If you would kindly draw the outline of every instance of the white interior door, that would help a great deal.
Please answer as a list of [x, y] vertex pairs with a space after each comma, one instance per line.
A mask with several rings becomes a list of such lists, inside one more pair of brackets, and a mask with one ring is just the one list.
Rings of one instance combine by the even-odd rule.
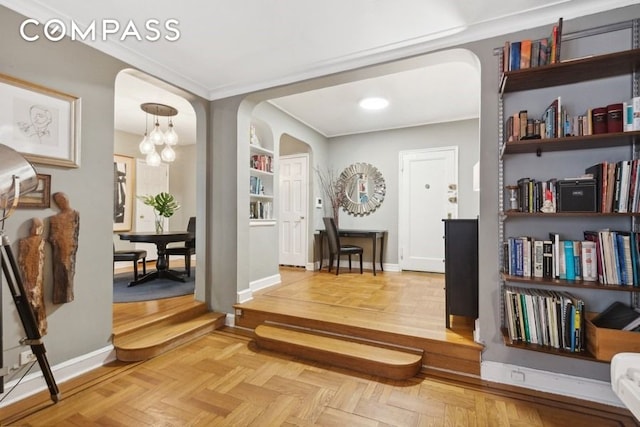
[[410, 270], [444, 273], [444, 231], [442, 219], [457, 218], [458, 173], [457, 168], [457, 147], [444, 147], [433, 149], [400, 152], [400, 210], [399, 233], [400, 265], [403, 270]]
[[279, 198], [280, 202], [278, 216], [280, 222], [279, 233], [279, 265], [306, 266], [307, 258], [307, 229], [308, 207], [308, 154], [300, 155], [284, 156], [279, 158]]
[[[169, 170], [167, 164], [162, 163], [158, 166], [148, 166], [143, 159], [136, 159], [136, 209], [135, 231], [154, 231], [155, 229], [153, 208], [145, 204], [137, 198], [140, 195], [154, 195], [163, 192], [169, 192]], [[155, 244], [145, 243], [135, 243], [136, 248], [147, 250], [148, 255], [147, 260], [153, 260], [157, 259], [156, 248]], [[166, 230], [168, 226], [168, 219], [164, 218], [164, 224]]]

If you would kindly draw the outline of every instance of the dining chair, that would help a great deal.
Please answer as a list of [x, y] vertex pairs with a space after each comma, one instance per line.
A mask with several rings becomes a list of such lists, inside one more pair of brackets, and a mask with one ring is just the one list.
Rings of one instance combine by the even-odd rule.
[[329, 252], [329, 263], [328, 270], [330, 273], [334, 258], [336, 259], [336, 275], [339, 275], [340, 255], [348, 255], [349, 263], [349, 271], [351, 271], [351, 256], [354, 254], [358, 254], [360, 259], [360, 274], [363, 274], [363, 247], [352, 245], [341, 245], [337, 226], [336, 226], [334, 218], [330, 217], [324, 217], [323, 219], [328, 240]]
[[167, 261], [167, 266], [169, 266], [169, 259], [170, 255], [184, 256], [184, 263], [187, 277], [191, 277], [191, 257], [195, 252], [195, 241], [196, 221], [196, 217], [190, 217], [188, 223], [187, 230], [195, 235], [192, 239], [185, 241], [183, 246], [167, 247], [165, 252]]
[[115, 244], [113, 244], [113, 255], [114, 269], [115, 267], [115, 262], [124, 261], [129, 261], [133, 262], [134, 276], [134, 281], [138, 279], [138, 261], [142, 259], [143, 274], [146, 274], [146, 264], [147, 250], [137, 249], [115, 250]]

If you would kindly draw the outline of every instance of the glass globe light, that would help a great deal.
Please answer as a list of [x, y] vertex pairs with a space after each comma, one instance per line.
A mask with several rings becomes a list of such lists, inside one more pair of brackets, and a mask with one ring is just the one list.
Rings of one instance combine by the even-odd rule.
[[149, 139], [152, 143], [156, 145], [160, 145], [163, 143], [164, 137], [164, 136], [160, 128], [158, 121], [156, 121], [154, 128], [150, 134]]
[[161, 162], [161, 159], [159, 154], [154, 150], [146, 156], [146, 163], [150, 166], [159, 166]]
[[172, 162], [174, 161], [176, 157], [176, 153], [175, 152], [169, 145], [165, 145], [165, 146], [161, 153], [161, 157], [163, 161], [168, 162]]
[[140, 143], [139, 146], [139, 150], [141, 153], [146, 155], [152, 153], [150, 152], [154, 150], [154, 146], [153, 144], [148, 138], [146, 132], [143, 139]]
[[173, 123], [170, 121], [168, 126], [168, 130], [165, 132], [164, 137], [164, 142], [169, 145], [173, 146], [177, 144], [179, 139], [174, 127]]

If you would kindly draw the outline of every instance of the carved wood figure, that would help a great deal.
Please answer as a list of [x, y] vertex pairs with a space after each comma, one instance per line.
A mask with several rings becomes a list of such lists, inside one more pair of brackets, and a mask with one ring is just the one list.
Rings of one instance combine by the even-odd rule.
[[50, 217], [49, 241], [52, 247], [53, 275], [53, 303], [57, 304], [73, 301], [74, 297], [73, 288], [73, 284], [75, 269], [76, 256], [78, 245], [79, 223], [79, 213], [71, 208], [66, 193], [58, 192], [53, 195], [53, 199], [55, 203], [60, 209], [60, 213]]
[[22, 275], [26, 292], [26, 295], [35, 315], [40, 335], [44, 336], [47, 332], [47, 322], [43, 290], [44, 247], [44, 241], [42, 236], [43, 230], [43, 221], [39, 218], [33, 218], [29, 237], [22, 239], [18, 242], [18, 262]]

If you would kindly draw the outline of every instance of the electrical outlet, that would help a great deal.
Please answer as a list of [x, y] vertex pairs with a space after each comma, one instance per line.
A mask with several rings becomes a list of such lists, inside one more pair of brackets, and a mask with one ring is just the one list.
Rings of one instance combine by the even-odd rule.
[[30, 363], [36, 360], [35, 356], [31, 350], [28, 350], [21, 352], [19, 358], [19, 362], [20, 366], [22, 366]]
[[524, 372], [516, 370], [512, 370], [511, 373], [511, 379], [515, 382], [524, 382], [525, 380], [525, 376]]

